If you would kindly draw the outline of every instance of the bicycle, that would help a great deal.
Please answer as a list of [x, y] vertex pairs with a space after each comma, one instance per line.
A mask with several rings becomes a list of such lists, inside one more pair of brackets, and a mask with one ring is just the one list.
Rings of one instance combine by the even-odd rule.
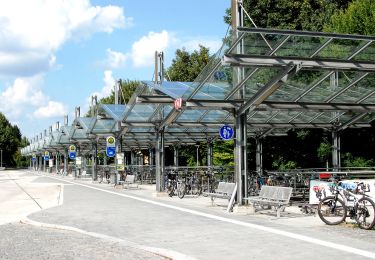
[[[110, 182], [110, 177], [109, 170], [102, 170], [100, 171], [99, 172], [98, 179], [98, 183], [106, 182], [108, 185]], [[104, 179], [105, 177], [105, 181]]]
[[[318, 206], [318, 214], [322, 221], [328, 225], [337, 225], [345, 221], [346, 217], [349, 217], [355, 220], [360, 228], [368, 230], [373, 228], [375, 224], [375, 203], [364, 193], [370, 191], [369, 186], [364, 184], [363, 182], [356, 184], [348, 184], [340, 182], [333, 182], [329, 187], [333, 195], [332, 196], [328, 196], [321, 200]], [[362, 197], [358, 198], [360, 194]]]
[[216, 181], [213, 172], [208, 171], [201, 175], [201, 194], [205, 197], [209, 196], [208, 195], [208, 193], [214, 193], [215, 191], [215, 185]]
[[177, 174], [174, 172], [168, 172], [167, 177], [166, 183], [165, 185], [166, 191], [170, 197], [174, 196], [175, 195], [175, 191], [177, 188]]
[[187, 175], [184, 176], [182, 181], [178, 181], [177, 184], [177, 194], [180, 199], [185, 198], [183, 197], [187, 194], [196, 195], [200, 194], [201, 190], [201, 186], [198, 179], [196, 178], [195, 174], [189, 176]]

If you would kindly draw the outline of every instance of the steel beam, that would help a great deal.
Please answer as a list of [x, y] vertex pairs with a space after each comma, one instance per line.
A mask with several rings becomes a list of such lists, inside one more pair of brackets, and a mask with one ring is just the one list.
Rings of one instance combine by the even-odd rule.
[[289, 110], [298, 111], [354, 111], [371, 112], [375, 111], [375, 104], [361, 104], [339, 103], [332, 103], [310, 102], [285, 102], [263, 101], [255, 110], [259, 111], [266, 110], [280, 110], [291, 111]]
[[248, 66], [267, 67], [271, 66], [276, 67], [280, 67], [294, 65], [299, 66], [302, 68], [314, 69], [327, 70], [351, 70], [360, 71], [375, 72], [375, 62], [355, 61], [344, 60], [308, 58], [296, 57], [283, 57], [281, 56], [273, 57], [258, 55], [232, 54], [226, 54], [223, 58], [223, 63], [234, 66]]
[[249, 109], [253, 109], [261, 103], [282, 85], [284, 81], [286, 81], [285, 77], [287, 76], [295, 70], [295, 66], [287, 66], [287, 67], [275, 76], [250, 99], [243, 105], [237, 111], [238, 115], [240, 115], [244, 113]]
[[360, 40], [375, 41], [375, 37], [373, 36], [356, 35], [348, 34], [329, 33], [321, 32], [301, 31], [293, 30], [277, 29], [263, 28], [243, 27], [239, 27], [236, 29], [240, 32], [249, 33], [255, 33], [274, 34], [285, 35], [300, 36], [321, 37], [325, 37], [337, 39], [358, 40]]

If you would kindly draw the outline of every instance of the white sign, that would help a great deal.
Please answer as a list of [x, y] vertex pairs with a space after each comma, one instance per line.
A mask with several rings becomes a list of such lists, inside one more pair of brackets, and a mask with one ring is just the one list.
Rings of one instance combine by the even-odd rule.
[[[330, 185], [332, 185], [332, 182], [322, 181], [316, 180], [312, 180], [310, 181], [309, 202], [311, 204], [319, 204], [319, 200], [323, 199], [328, 196], [331, 196], [332, 194], [330, 191]], [[357, 187], [356, 183], [358, 183], [362, 182], [367, 185], [368, 184], [370, 191], [365, 193], [372, 198], [375, 198], [375, 179], [370, 179], [362, 180], [358, 179], [354, 179], [352, 180], [343, 180], [342, 182], [342, 186], [350, 188], [351, 187]]]

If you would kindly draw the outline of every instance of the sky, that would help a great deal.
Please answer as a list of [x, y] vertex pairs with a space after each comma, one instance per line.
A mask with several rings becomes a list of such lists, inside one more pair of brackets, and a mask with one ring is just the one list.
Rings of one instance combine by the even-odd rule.
[[184, 48], [191, 52], [198, 48], [199, 44], [209, 47], [212, 55], [218, 50], [228, 28], [223, 19], [226, 10], [230, 5], [230, 0], [93, 0], [0, 0], [0, 110], [12, 124], [18, 125], [23, 136], [31, 139], [59, 121], [63, 122], [64, 115], [68, 115], [71, 123], [74, 116], [74, 107], [81, 106], [81, 115], [88, 110], [91, 96], [97, 95], [99, 99], [109, 95], [116, 80], [120, 79], [141, 80], [152, 80], [153, 75], [155, 51], [163, 51], [168, 68], [177, 48]]

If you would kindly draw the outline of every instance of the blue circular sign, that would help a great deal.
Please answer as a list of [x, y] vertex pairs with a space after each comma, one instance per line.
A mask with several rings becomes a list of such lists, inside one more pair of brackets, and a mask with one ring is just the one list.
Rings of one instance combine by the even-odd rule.
[[69, 154], [69, 158], [72, 159], [76, 159], [76, 152], [70, 152]]
[[108, 157], [114, 157], [116, 153], [116, 148], [114, 147], [107, 147], [106, 149], [106, 153]]
[[225, 140], [229, 140], [232, 139], [234, 132], [233, 128], [231, 126], [225, 125], [220, 128], [220, 137]]

